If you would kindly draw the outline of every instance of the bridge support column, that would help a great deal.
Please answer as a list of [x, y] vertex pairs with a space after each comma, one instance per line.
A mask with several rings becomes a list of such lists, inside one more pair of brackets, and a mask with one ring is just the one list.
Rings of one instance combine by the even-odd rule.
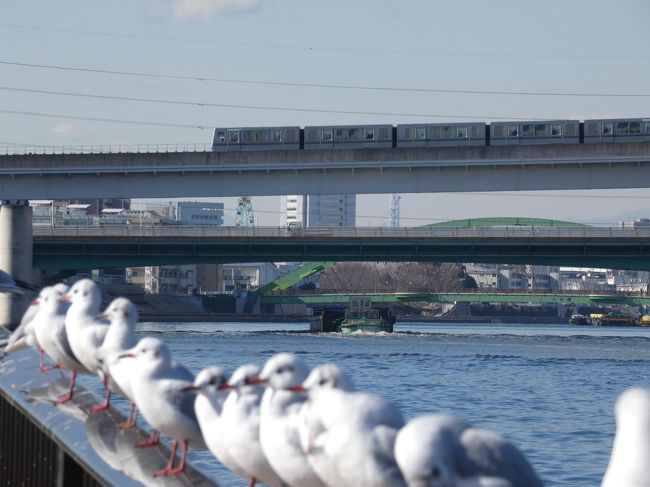
[[[31, 283], [33, 282], [33, 244], [32, 221], [32, 210], [27, 200], [2, 200], [0, 204], [0, 269], [10, 274], [16, 279]], [[16, 295], [5, 293], [0, 293], [0, 326], [14, 326], [18, 324], [31, 299], [31, 293], [27, 292], [23, 295]]]

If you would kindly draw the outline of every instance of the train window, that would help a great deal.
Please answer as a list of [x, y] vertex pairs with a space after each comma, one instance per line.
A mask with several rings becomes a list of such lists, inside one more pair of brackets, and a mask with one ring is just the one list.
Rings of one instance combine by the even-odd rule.
[[259, 143], [266, 143], [268, 140], [267, 131], [265, 130], [257, 130], [256, 133], [256, 142]]
[[441, 137], [441, 127], [437, 126], [439, 127], [428, 127], [427, 132], [428, 130], [428, 138], [431, 139], [440, 139]]
[[296, 142], [297, 138], [296, 136], [297, 134], [297, 130], [295, 129], [288, 129], [284, 131], [284, 141], [288, 143], [292, 143]]
[[492, 134], [494, 137], [503, 138], [505, 134], [505, 126], [501, 125], [496, 125], [492, 126], [493, 130]]
[[368, 141], [374, 141], [375, 139], [375, 132], [374, 128], [370, 129], [365, 129], [364, 133], [365, 135], [365, 140]]
[[348, 130], [346, 129], [337, 129], [336, 132], [336, 140], [339, 141], [347, 141], [349, 138]]
[[217, 131], [216, 134], [215, 139], [220, 143], [225, 143], [226, 139], [225, 135], [225, 131], [221, 130], [219, 131]]
[[650, 134], [650, 121], [646, 121], [645, 123], [645, 127], [646, 133]]
[[231, 144], [236, 144], [240, 143], [240, 132], [238, 131], [229, 131], [228, 134], [228, 142]]
[[561, 128], [561, 124], [551, 124], [551, 135], [554, 136], [561, 136], [562, 134]]
[[457, 127], [457, 138], [467, 138], [467, 127], [463, 126], [459, 127]]
[[471, 126], [470, 129], [470, 138], [478, 138], [478, 127], [476, 126]]
[[246, 130], [244, 131], [243, 132], [243, 142], [246, 144], [255, 142], [255, 131], [251, 130]]
[[423, 140], [426, 139], [426, 128], [424, 127], [416, 127], [415, 130], [415, 139], [419, 140]]
[[567, 137], [573, 137], [577, 136], [578, 127], [577, 123], [568, 123], [564, 124], [564, 135]]
[[591, 122], [593, 123], [585, 123], [585, 135], [587, 135], [592, 136], [599, 135], [599, 124], [597, 123]]
[[602, 124], [602, 134], [605, 135], [611, 135], [613, 132], [613, 123], [611, 122], [607, 122]]
[[518, 137], [519, 135], [519, 129], [518, 125], [514, 124], [512, 125], [508, 125], [508, 136], [511, 137]]
[[629, 133], [632, 134], [639, 134], [640, 132], [640, 122], [630, 122], [629, 127]]
[[629, 133], [629, 126], [628, 122], [617, 122], [616, 125], [616, 134], [625, 134]]
[[404, 127], [404, 138], [407, 140], [412, 140], [414, 137], [414, 128], [410, 127], [406, 127], [405, 129]]
[[358, 128], [352, 128], [354, 129], [349, 129], [349, 140], [352, 141], [358, 141], [362, 140], [362, 129]]
[[282, 134], [282, 130], [280, 129], [273, 129], [271, 132], [271, 142], [274, 143], [278, 143], [282, 142], [283, 139]]
[[392, 136], [392, 129], [390, 128], [383, 127], [378, 129], [378, 140], [391, 140]]
[[546, 134], [546, 125], [544, 124], [536, 124], [535, 127], [535, 136], [545, 136]]
[[306, 132], [306, 142], [311, 143], [315, 143], [319, 142], [319, 133], [320, 129], [307, 129]]
[[322, 141], [331, 142], [333, 139], [333, 133], [332, 129], [323, 129], [321, 139]]
[[534, 125], [530, 124], [524, 124], [522, 127], [522, 132], [523, 136], [531, 136], [531, 137], [535, 135], [535, 132]]
[[443, 126], [441, 129], [441, 138], [448, 139], [452, 138], [453, 137], [454, 127], [450, 126]]

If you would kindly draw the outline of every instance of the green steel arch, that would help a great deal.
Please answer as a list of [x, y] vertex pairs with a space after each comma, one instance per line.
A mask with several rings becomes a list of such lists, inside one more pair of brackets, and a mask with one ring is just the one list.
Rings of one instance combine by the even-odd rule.
[[425, 227], [446, 228], [464, 228], [487, 227], [520, 226], [554, 227], [567, 228], [580, 228], [591, 227], [591, 225], [582, 224], [578, 223], [559, 220], [537, 218], [515, 217], [487, 217], [485, 218], [477, 218], [453, 220], [425, 225]]

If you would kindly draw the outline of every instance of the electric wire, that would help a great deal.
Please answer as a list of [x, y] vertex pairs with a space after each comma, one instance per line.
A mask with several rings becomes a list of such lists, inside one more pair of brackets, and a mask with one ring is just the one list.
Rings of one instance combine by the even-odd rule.
[[514, 96], [570, 97], [600, 97], [629, 98], [645, 98], [650, 97], [650, 93], [604, 93], [570, 92], [524, 91], [502, 90], [481, 90], [438, 88], [399, 87], [364, 85], [320, 83], [295, 82], [212, 77], [192, 75], [181, 75], [112, 70], [47, 64], [28, 63], [0, 60], [0, 65], [4, 65], [33, 68], [116, 75], [122, 76], [154, 78], [208, 82], [277, 86], [356, 90], [411, 93], [467, 94]]

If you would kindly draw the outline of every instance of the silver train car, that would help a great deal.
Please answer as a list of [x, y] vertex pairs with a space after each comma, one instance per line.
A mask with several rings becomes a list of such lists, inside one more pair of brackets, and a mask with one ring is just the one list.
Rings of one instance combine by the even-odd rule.
[[644, 119], [610, 119], [584, 120], [584, 143], [622, 142], [645, 141], [650, 140], [650, 118]]
[[549, 144], [577, 144], [580, 140], [580, 122], [571, 120], [559, 120], [553, 121], [490, 122], [490, 145], [526, 145]]
[[393, 146], [393, 125], [348, 125], [344, 126], [308, 126], [304, 128], [304, 150], [323, 149], [343, 149], [366, 148], [389, 148]]
[[463, 123], [451, 124], [437, 123], [435, 124], [401, 124], [397, 126], [396, 135], [396, 147], [403, 147], [436, 146], [458, 146], [473, 145], [482, 146], [486, 145], [486, 123]]
[[255, 127], [233, 128], [215, 128], [214, 133], [212, 147], [212, 151], [232, 151], [265, 150], [296, 150], [300, 149], [300, 142], [301, 128], [296, 126], [291, 127]]
[[356, 125], [291, 127], [262, 127], [216, 128], [213, 134], [212, 151], [298, 150], [317, 150], [340, 149], [472, 146], [527, 145], [630, 142], [650, 141], [650, 117], [629, 119], [565, 120], [543, 121], [505, 121], [486, 123], [453, 123], [381, 125]]

